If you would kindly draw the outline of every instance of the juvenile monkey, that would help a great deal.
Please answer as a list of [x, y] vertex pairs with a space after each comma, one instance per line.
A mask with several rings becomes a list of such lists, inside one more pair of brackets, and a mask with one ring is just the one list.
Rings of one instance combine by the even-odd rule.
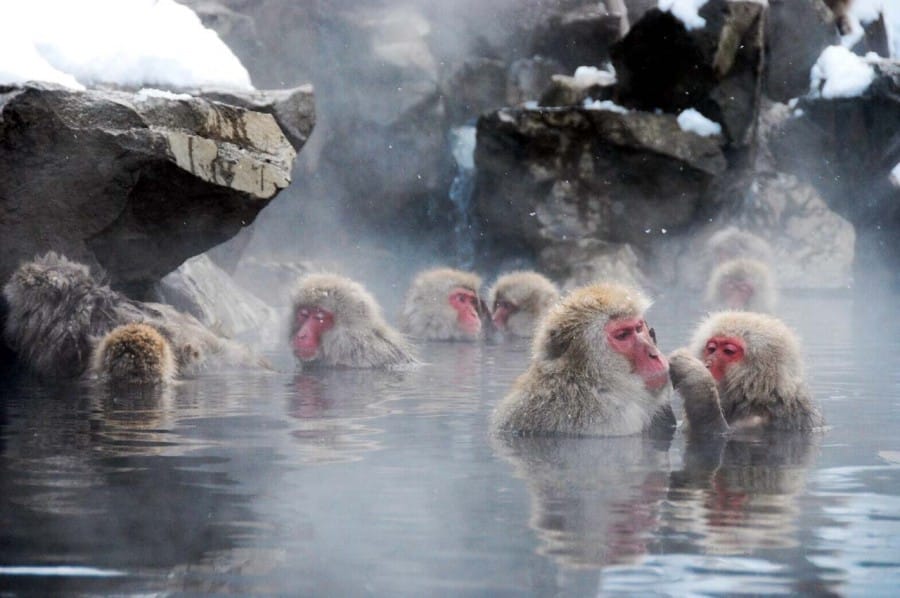
[[559, 298], [559, 291], [555, 284], [539, 273], [530, 271], [517, 271], [500, 276], [488, 292], [488, 304], [492, 312], [491, 319], [495, 329], [499, 332], [518, 337], [530, 337], [534, 334], [537, 323]]
[[241, 345], [216, 335], [195, 318], [166, 305], [134, 301], [95, 279], [87, 266], [69, 260], [53, 252], [23, 264], [13, 273], [2, 290], [9, 308], [4, 332], [7, 343], [33, 372], [43, 377], [76, 377], [82, 375], [88, 367], [95, 342], [117, 326], [130, 323], [143, 322], [156, 328], [170, 343], [176, 360], [178, 375], [191, 375], [214, 365], [266, 367], [265, 363]]
[[692, 435], [707, 435], [748, 428], [786, 430], [809, 430], [823, 425], [823, 418], [810, 396], [804, 380], [799, 343], [794, 333], [777, 318], [764, 314], [736, 311], [726, 311], [711, 314], [700, 324], [687, 348], [678, 350], [670, 356], [672, 382], [684, 400], [686, 426]]
[[407, 293], [401, 315], [401, 329], [412, 336], [423, 339], [434, 340], [462, 340], [469, 341], [478, 340], [482, 335], [482, 325], [481, 321], [482, 303], [478, 295], [478, 290], [481, 285], [481, 278], [473, 273], [447, 268], [438, 268], [422, 272], [413, 281]]
[[615, 284], [599, 284], [575, 290], [554, 307], [541, 322], [534, 338], [532, 363], [527, 371], [516, 380], [511, 391], [498, 405], [493, 415], [493, 427], [526, 435], [556, 434], [571, 435], [628, 435], [647, 431], [655, 435], [670, 432], [675, 423], [669, 399], [671, 391], [668, 375], [668, 362], [657, 348], [654, 335], [644, 319], [644, 313], [651, 302], [635, 289]]
[[119, 326], [107, 333], [95, 347], [91, 361], [91, 372], [103, 381], [117, 385], [161, 385], [169, 383], [176, 377], [176, 361], [169, 342], [154, 328], [146, 324], [134, 323]]
[[775, 287], [770, 269], [764, 262], [752, 259], [734, 259], [722, 263], [713, 270], [706, 291], [706, 302], [715, 309], [740, 309], [749, 311], [766, 312], [774, 311], [776, 300]]
[[404, 337], [385, 322], [377, 302], [358, 282], [333, 274], [313, 274], [303, 278], [293, 296], [290, 341], [294, 354], [301, 363], [341, 367], [366, 368], [394, 367], [416, 363]]

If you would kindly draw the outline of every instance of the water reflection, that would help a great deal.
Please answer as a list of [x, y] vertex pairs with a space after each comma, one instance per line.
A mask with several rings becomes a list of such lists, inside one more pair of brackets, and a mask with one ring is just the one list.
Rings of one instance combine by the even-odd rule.
[[666, 496], [668, 485], [668, 441], [654, 441], [638, 437], [594, 438], [567, 438], [502, 436], [494, 439], [495, 449], [514, 466], [516, 476], [526, 480], [531, 502], [529, 524], [540, 538], [539, 552], [569, 567], [595, 567], [633, 562], [648, 552], [655, 531], [660, 524], [660, 507]]
[[296, 420], [290, 433], [298, 451], [295, 456], [300, 462], [317, 463], [333, 463], [358, 460], [366, 453], [380, 449], [379, 435], [384, 431], [373, 424], [373, 420], [390, 413], [389, 399], [408, 374], [406, 371], [373, 371], [354, 369], [321, 369], [297, 374], [290, 383], [287, 398], [287, 415]]
[[[821, 434], [796, 434], [770, 433], [752, 436], [687, 443], [683, 469], [673, 473], [668, 506], [667, 521], [674, 538], [684, 538], [692, 544], [700, 544], [707, 554], [750, 554], [760, 548], [790, 548], [798, 545], [795, 522], [799, 513], [796, 498], [805, 488], [807, 474], [817, 455]], [[667, 549], [679, 549], [678, 541]]]

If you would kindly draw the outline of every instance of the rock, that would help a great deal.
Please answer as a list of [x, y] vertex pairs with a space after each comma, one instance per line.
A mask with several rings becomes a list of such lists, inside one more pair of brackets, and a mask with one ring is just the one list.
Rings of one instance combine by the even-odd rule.
[[155, 301], [170, 304], [180, 311], [192, 314], [207, 327], [228, 338], [257, 339], [272, 335], [264, 333], [274, 331], [278, 320], [275, 310], [237, 284], [205, 255], [200, 255], [188, 260], [177, 269], [164, 277], [155, 287], [156, 294]]
[[872, 63], [876, 77], [866, 91], [859, 97], [829, 99], [806, 97], [797, 102], [795, 110], [788, 112], [782, 120], [773, 125], [767, 146], [779, 169], [811, 182], [832, 209], [852, 222], [860, 238], [873, 247], [874, 255], [865, 257], [900, 258], [900, 189], [892, 184], [890, 172], [900, 161], [900, 146], [897, 133], [900, 129], [900, 65], [897, 61], [881, 60]]
[[765, 36], [768, 49], [766, 55], [765, 93], [773, 100], [783, 102], [806, 94], [809, 87], [810, 69], [827, 46], [838, 43], [839, 39], [833, 16], [822, 0], [783, 0], [769, 2]]
[[244, 108], [253, 111], [272, 115], [297, 152], [301, 150], [308, 140], [315, 125], [315, 100], [312, 85], [304, 85], [291, 89], [247, 91], [203, 89], [191, 93], [208, 99]]
[[586, 86], [580, 85], [575, 77], [563, 75], [554, 75], [551, 79], [550, 85], [545, 89], [538, 102], [539, 106], [548, 107], [582, 106], [585, 101], [589, 99], [595, 101], [613, 100], [614, 92], [613, 84], [602, 85], [598, 84]]
[[499, 60], [484, 58], [478, 58], [465, 62], [441, 87], [446, 100], [448, 121], [452, 125], [463, 124], [482, 112], [499, 108], [506, 104], [507, 97], [507, 66]]
[[0, 280], [5, 280], [19, 263], [51, 249], [107, 272], [113, 286], [139, 298], [147, 292], [150, 286], [187, 259], [235, 235], [290, 182], [291, 169], [296, 154], [272, 116], [189, 96], [108, 91], [71, 91], [55, 85], [0, 86]]
[[583, 237], [644, 246], [648, 230], [673, 229], [690, 223], [705, 197], [710, 182], [727, 168], [718, 137], [703, 137], [680, 130], [674, 115], [569, 108], [565, 109], [505, 109], [480, 117], [475, 158], [477, 169], [475, 207], [484, 227], [499, 237], [537, 249]]
[[570, 10], [553, 14], [537, 26], [532, 33], [531, 54], [550, 58], [560, 63], [570, 73], [580, 66], [598, 66], [609, 59], [609, 47], [623, 36], [627, 27], [627, 15], [623, 23], [622, 15], [611, 13], [602, 2], [592, 2]]
[[554, 279], [562, 281], [561, 288], [565, 291], [601, 281], [612, 281], [640, 288], [648, 288], [647, 280], [640, 269], [638, 256], [628, 244], [612, 244], [592, 239], [580, 239], [571, 243], [560, 243], [544, 249], [539, 256], [539, 268]]
[[517, 59], [510, 64], [507, 80], [507, 87], [506, 106], [517, 106], [528, 101], [537, 100], [547, 87], [551, 85], [553, 75], [565, 73], [564, 67], [556, 61], [541, 57]]
[[241, 260], [238, 264], [234, 274], [234, 280], [267, 304], [279, 308], [288, 308], [291, 303], [291, 295], [299, 280], [309, 273], [322, 269], [308, 262], [288, 262], [269, 259], [261, 259], [250, 257]]
[[698, 13], [706, 20], [704, 26], [688, 30], [683, 22], [670, 13], [655, 9], [648, 10], [622, 40], [613, 46], [611, 54], [619, 81], [615, 98], [623, 105], [643, 110], [660, 110], [677, 113], [689, 108], [695, 108], [709, 118], [723, 125], [726, 137], [735, 145], [745, 145], [755, 114], [759, 84], [758, 75], [762, 44], [761, 26], [764, 8], [759, 2], [712, 0], [704, 5]]

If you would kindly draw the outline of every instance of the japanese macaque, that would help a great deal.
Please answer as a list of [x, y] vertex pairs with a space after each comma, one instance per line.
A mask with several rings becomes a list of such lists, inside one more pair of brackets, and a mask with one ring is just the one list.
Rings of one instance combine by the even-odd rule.
[[116, 327], [104, 336], [95, 347], [91, 361], [91, 372], [101, 380], [114, 385], [158, 385], [170, 383], [176, 375], [176, 364], [174, 354], [168, 341], [154, 328], [146, 324], [133, 323]]
[[555, 284], [539, 273], [528, 271], [519, 271], [506, 274], [498, 278], [488, 293], [488, 304], [491, 310], [491, 318], [494, 328], [502, 334], [520, 337], [531, 337], [534, 333], [537, 324], [543, 316], [559, 299], [559, 291]]
[[736, 429], [810, 430], [823, 425], [823, 418], [811, 398], [804, 381], [799, 344], [793, 332], [778, 319], [765, 314], [736, 311], [726, 311], [711, 314], [700, 324], [687, 348], [678, 350], [670, 356], [672, 382], [683, 398], [686, 424], [691, 436], [724, 433]]
[[293, 296], [291, 314], [290, 341], [295, 357], [303, 364], [314, 364], [335, 367], [370, 368], [396, 367], [416, 363], [404, 337], [385, 322], [375, 299], [359, 284], [349, 279], [333, 274], [314, 274], [303, 278]]
[[478, 294], [482, 279], [476, 274], [448, 268], [438, 268], [422, 272], [414, 279], [407, 294], [401, 315], [401, 329], [412, 336], [429, 340], [462, 340], [469, 341], [478, 340], [482, 335], [482, 324], [481, 317], [483, 306]]
[[23, 264], [13, 273], [2, 291], [9, 307], [4, 334], [8, 344], [34, 373], [44, 377], [78, 377], [88, 368], [95, 342], [119, 325], [142, 322], [152, 326], [168, 340], [175, 355], [178, 376], [191, 375], [215, 365], [266, 367], [265, 363], [243, 346], [215, 334], [192, 316], [181, 313], [167, 305], [134, 301], [95, 279], [87, 266], [71, 261], [51, 251], [44, 256]]
[[599, 284], [575, 290], [549, 311], [539, 326], [533, 344], [533, 358], [529, 369], [517, 379], [511, 392], [500, 402], [493, 415], [493, 427], [525, 435], [555, 434], [574, 435], [627, 435], [648, 431], [653, 435], [670, 432], [675, 423], [669, 399], [671, 393], [667, 359], [657, 348], [654, 334], [645, 321], [644, 314], [651, 302], [635, 289], [615, 284]]
[[746, 258], [758, 260], [766, 264], [772, 263], [773, 253], [769, 244], [762, 238], [752, 233], [741, 230], [733, 226], [729, 226], [712, 234], [706, 242], [707, 253], [711, 256], [713, 264], [717, 265], [733, 259]]
[[770, 269], [765, 263], [752, 259], [734, 259], [722, 263], [713, 270], [706, 291], [706, 302], [715, 309], [723, 308], [762, 312], [773, 312], [776, 300], [775, 287]]

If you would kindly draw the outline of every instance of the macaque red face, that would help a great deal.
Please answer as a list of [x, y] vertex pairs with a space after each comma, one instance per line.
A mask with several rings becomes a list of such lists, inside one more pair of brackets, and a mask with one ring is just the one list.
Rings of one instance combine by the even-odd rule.
[[728, 369], [743, 359], [745, 354], [745, 345], [743, 340], [737, 337], [732, 337], [716, 336], [707, 340], [704, 350], [703, 360], [716, 382], [721, 381]]
[[511, 302], [503, 299], [497, 299], [495, 302], [492, 317], [492, 321], [496, 329], [501, 330], [505, 330], [507, 326], [507, 321], [509, 317], [518, 311], [518, 307]]
[[754, 287], [749, 281], [727, 281], [722, 286], [722, 295], [725, 302], [728, 307], [734, 309], [739, 309], [743, 308], [748, 304], [754, 293]]
[[296, 331], [291, 341], [294, 354], [301, 360], [308, 361], [316, 358], [319, 352], [322, 334], [334, 327], [334, 315], [329, 311], [317, 306], [300, 306], [297, 310], [295, 316], [295, 326]]
[[605, 327], [608, 345], [615, 351], [626, 356], [632, 366], [632, 372], [640, 376], [643, 380], [646, 388], [650, 390], [658, 390], [668, 383], [668, 361], [659, 351], [649, 328], [643, 318], [619, 318], [611, 320]]
[[456, 287], [450, 294], [448, 299], [450, 304], [457, 312], [457, 322], [460, 328], [465, 332], [474, 336], [479, 334], [481, 330], [481, 322], [478, 311], [479, 302], [476, 294], [472, 291], [461, 287]]

